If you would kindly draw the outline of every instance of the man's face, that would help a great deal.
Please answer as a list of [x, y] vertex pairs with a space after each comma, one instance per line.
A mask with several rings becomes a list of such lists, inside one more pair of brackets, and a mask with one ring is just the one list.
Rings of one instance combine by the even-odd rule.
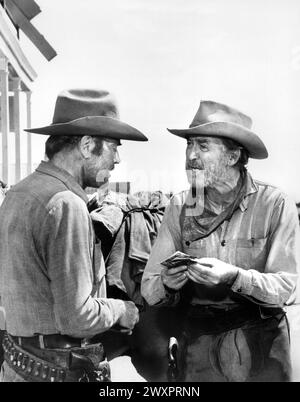
[[102, 186], [109, 181], [110, 173], [114, 168], [114, 165], [120, 163], [120, 159], [117, 147], [121, 145], [119, 140], [109, 139], [103, 139], [103, 144], [102, 149], [99, 153], [95, 142], [95, 147], [91, 153], [89, 158], [86, 159], [83, 169], [84, 169], [84, 185], [86, 186], [98, 188]]
[[197, 188], [210, 187], [215, 187], [218, 183], [226, 181], [226, 178], [228, 174], [228, 155], [225, 147], [221, 139], [212, 137], [203, 137], [197, 136], [187, 138], [186, 161], [186, 169], [189, 182], [192, 186]]

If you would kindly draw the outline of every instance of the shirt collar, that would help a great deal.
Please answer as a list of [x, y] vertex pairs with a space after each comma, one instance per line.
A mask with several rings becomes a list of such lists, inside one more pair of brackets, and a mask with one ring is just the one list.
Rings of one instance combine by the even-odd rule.
[[242, 212], [246, 211], [248, 206], [249, 201], [249, 197], [250, 195], [255, 193], [258, 191], [258, 187], [256, 183], [254, 181], [252, 177], [248, 171], [246, 171], [245, 184], [245, 195], [239, 206]]
[[88, 198], [87, 195], [82, 188], [76, 181], [74, 177], [65, 170], [58, 167], [50, 161], [45, 162], [43, 160], [37, 168], [36, 171], [56, 178], [65, 184], [68, 189], [80, 197], [86, 203], [88, 202]]

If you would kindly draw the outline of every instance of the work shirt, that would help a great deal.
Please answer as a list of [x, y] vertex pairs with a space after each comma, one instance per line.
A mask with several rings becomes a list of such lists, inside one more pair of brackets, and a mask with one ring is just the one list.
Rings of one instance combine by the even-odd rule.
[[123, 301], [106, 298], [105, 271], [100, 244], [96, 244], [91, 220], [86, 204], [88, 199], [84, 191], [69, 173], [57, 167], [52, 162], [42, 162], [36, 171], [13, 187], [7, 194], [0, 210], [0, 262], [0, 286], [1, 302], [6, 312], [6, 328], [9, 333], [16, 336], [31, 336], [35, 334], [51, 334], [58, 333], [87, 338], [106, 330], [116, 323], [124, 312]]
[[236, 303], [242, 299], [247, 299], [254, 303], [281, 307], [294, 301], [297, 278], [297, 269], [299, 265], [299, 251], [300, 243], [298, 218], [295, 204], [289, 200], [287, 196], [275, 187], [252, 179], [247, 172], [245, 195], [233, 215], [208, 236], [200, 239], [188, 238], [189, 233], [183, 233], [182, 223], [184, 219], [183, 212], [188, 210], [185, 206], [186, 201], [190, 195], [189, 191], [181, 192], [172, 198], [164, 216], [157, 239], [154, 245], [143, 276], [141, 290], [142, 294], [150, 305], [165, 304], [178, 300], [177, 295], [166, 290], [161, 279], [162, 261], [178, 250], [198, 258], [205, 257], [215, 258], [238, 267], [238, 274], [230, 289], [223, 285], [209, 287], [193, 283], [193, 291], [191, 297], [191, 304], [215, 305]]

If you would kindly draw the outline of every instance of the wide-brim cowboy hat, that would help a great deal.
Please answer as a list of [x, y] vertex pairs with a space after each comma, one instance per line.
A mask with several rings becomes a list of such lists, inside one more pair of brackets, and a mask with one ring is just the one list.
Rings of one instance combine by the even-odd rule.
[[111, 94], [107, 91], [102, 90], [80, 89], [65, 90], [58, 95], [56, 102], [52, 124], [42, 127], [24, 129], [28, 132], [46, 135], [85, 135], [98, 136], [106, 138], [120, 139], [138, 141], [148, 141], [148, 138], [138, 130], [126, 123], [122, 122], [119, 118], [119, 114], [115, 100]]
[[168, 131], [175, 135], [185, 138], [192, 136], [198, 136], [221, 137], [228, 138], [235, 141], [247, 150], [249, 154], [249, 157], [257, 159], [264, 159], [268, 157], [268, 152], [264, 144], [257, 134], [256, 134], [251, 130], [252, 124], [251, 118], [243, 113], [233, 108], [223, 104], [211, 101], [201, 101], [199, 108], [191, 124], [188, 129], [168, 129]]

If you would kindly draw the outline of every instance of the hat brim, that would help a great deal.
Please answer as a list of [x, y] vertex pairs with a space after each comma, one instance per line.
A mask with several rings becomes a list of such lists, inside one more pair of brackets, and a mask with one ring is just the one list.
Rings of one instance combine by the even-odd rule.
[[24, 131], [45, 135], [88, 135], [108, 138], [138, 141], [148, 141], [148, 138], [138, 130], [131, 126], [119, 120], [110, 117], [102, 116], [88, 116], [64, 123], [50, 124], [52, 125], [36, 128], [29, 128]]
[[222, 137], [231, 139], [237, 142], [243, 146], [249, 153], [249, 157], [256, 159], [264, 159], [268, 157], [268, 152], [263, 142], [255, 133], [248, 129], [240, 125], [234, 123], [224, 122], [210, 122], [212, 123], [207, 123], [187, 129], [166, 129], [171, 133], [178, 136], [183, 138], [187, 138], [191, 136], [199, 136]]

